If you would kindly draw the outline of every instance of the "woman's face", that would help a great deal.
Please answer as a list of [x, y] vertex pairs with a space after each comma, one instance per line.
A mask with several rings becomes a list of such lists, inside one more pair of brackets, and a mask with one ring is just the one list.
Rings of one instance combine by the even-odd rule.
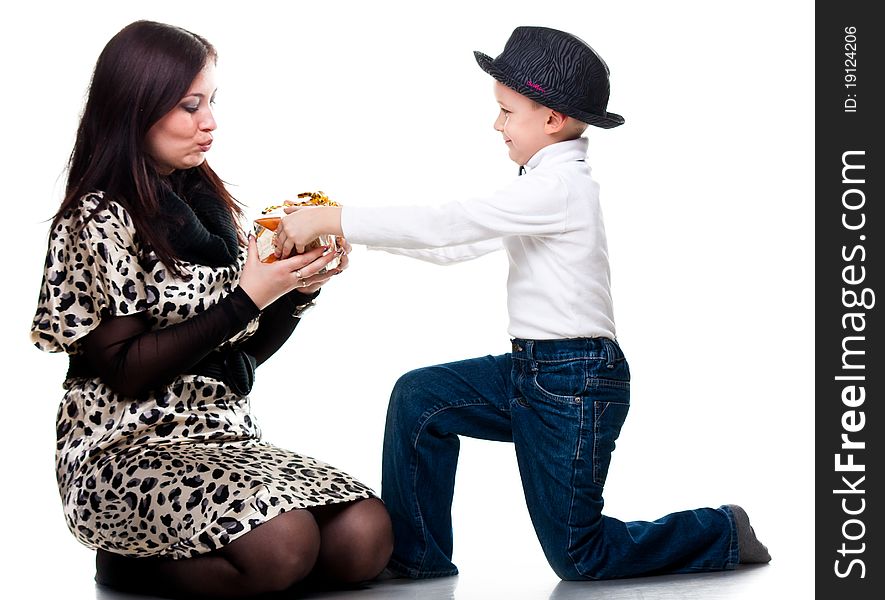
[[199, 166], [205, 159], [205, 154], [210, 149], [216, 124], [213, 114], [214, 97], [216, 92], [214, 63], [209, 62], [192, 82], [186, 94], [172, 110], [165, 115], [150, 128], [146, 136], [146, 150], [161, 174], [167, 175], [176, 170]]

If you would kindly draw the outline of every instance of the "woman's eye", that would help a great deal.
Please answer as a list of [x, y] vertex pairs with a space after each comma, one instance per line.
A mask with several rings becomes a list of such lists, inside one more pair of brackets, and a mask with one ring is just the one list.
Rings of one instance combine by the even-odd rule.
[[186, 111], [190, 113], [194, 113], [199, 109], [199, 105], [184, 105], [182, 108]]

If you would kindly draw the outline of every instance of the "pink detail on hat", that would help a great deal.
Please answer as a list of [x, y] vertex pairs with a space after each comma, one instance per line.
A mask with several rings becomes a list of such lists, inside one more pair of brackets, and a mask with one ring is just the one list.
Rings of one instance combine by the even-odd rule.
[[535, 83], [530, 80], [527, 80], [526, 83], [528, 86], [542, 93], [546, 93], [546, 90], [539, 85]]

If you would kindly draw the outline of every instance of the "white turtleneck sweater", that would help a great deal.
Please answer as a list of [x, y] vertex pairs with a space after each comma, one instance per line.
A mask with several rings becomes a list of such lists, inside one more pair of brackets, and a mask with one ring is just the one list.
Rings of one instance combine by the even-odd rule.
[[510, 337], [526, 339], [556, 339], [586, 337], [615, 337], [607, 245], [596, 183], [586, 162], [587, 139], [581, 138], [545, 146], [525, 164], [526, 172], [506, 187], [490, 196], [448, 203], [435, 207], [375, 207], [343, 206], [341, 213], [341, 227], [348, 241], [442, 264], [472, 259], [502, 248], [507, 252], [510, 266], [507, 287]]

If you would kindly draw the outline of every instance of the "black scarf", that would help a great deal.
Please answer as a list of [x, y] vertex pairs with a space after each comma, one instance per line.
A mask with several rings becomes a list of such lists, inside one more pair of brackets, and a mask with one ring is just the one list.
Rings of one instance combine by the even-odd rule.
[[177, 257], [183, 261], [215, 267], [229, 266], [236, 263], [239, 253], [239, 245], [236, 227], [230, 210], [218, 196], [201, 186], [197, 186], [187, 192], [187, 201], [169, 188], [164, 188], [161, 194], [160, 203], [164, 218], [164, 232]]
[[[200, 184], [184, 193], [187, 201], [169, 188], [164, 188], [160, 204], [165, 219], [166, 235], [177, 257], [187, 262], [216, 267], [222, 267], [236, 264], [239, 252], [237, 232], [231, 211], [217, 195]], [[236, 393], [244, 396], [249, 394], [253, 385], [257, 363], [254, 357], [241, 349], [236, 344], [213, 352], [191, 368], [190, 372], [209, 376], [223, 381]]]

